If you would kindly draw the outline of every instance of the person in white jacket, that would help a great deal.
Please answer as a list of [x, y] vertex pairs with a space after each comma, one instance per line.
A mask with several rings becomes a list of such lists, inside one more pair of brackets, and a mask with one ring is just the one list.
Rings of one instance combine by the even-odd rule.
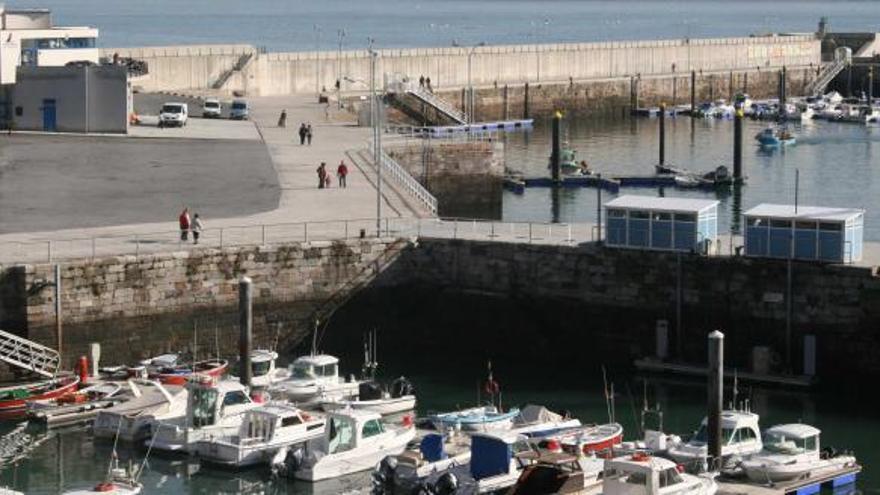
[[198, 213], [196, 213], [193, 218], [191, 225], [191, 232], [192, 230], [194, 244], [198, 244], [200, 234], [203, 228], [202, 222]]

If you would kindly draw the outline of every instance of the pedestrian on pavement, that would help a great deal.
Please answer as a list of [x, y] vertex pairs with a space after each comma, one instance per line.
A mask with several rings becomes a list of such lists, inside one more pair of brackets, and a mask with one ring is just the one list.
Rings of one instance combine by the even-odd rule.
[[337, 169], [338, 183], [340, 188], [346, 188], [347, 186], [346, 178], [348, 173], [348, 169], [346, 163], [342, 160], [339, 165]]
[[422, 74], [419, 79], [419, 86], [420, 88], [424, 88], [425, 86], [425, 78]]
[[181, 241], [188, 241], [188, 234], [190, 227], [190, 218], [188, 208], [185, 207], [181, 213], [179, 219], [180, 237]]
[[193, 235], [193, 240], [194, 244], [198, 244], [199, 239], [203, 226], [202, 222], [198, 213], [195, 213], [192, 220], [191, 230]]
[[286, 122], [287, 116], [286, 109], [283, 109], [280, 115], [278, 122], [278, 127], [282, 128], [286, 127]]
[[311, 145], [312, 137], [312, 127], [310, 123], [309, 123], [306, 128], [306, 138], [308, 145]]
[[321, 162], [320, 166], [316, 170], [318, 177], [319, 181], [318, 188], [321, 189], [325, 188], [325, 181], [327, 177], [326, 164], [325, 162]]
[[433, 93], [433, 90], [431, 85], [431, 81], [430, 77], [427, 77], [425, 81], [427, 89], [427, 91]]
[[307, 132], [305, 123], [301, 123], [301, 125], [298, 132], [300, 139], [300, 144], [303, 145], [305, 144], [306, 134]]

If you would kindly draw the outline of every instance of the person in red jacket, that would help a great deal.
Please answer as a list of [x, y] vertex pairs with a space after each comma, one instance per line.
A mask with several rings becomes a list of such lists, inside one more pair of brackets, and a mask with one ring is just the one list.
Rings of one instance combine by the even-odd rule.
[[348, 169], [343, 159], [340, 163], [337, 169], [338, 183], [340, 188], [347, 188], [346, 178], [348, 174]]
[[179, 217], [180, 237], [181, 241], [186, 241], [188, 238], [188, 234], [190, 227], [190, 218], [188, 208], [184, 208]]

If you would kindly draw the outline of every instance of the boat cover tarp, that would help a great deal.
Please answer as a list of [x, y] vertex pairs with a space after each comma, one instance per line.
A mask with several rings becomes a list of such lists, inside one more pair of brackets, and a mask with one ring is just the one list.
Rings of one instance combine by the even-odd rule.
[[472, 476], [478, 480], [505, 473], [508, 471], [512, 457], [512, 451], [511, 446], [502, 439], [488, 436], [477, 435], [472, 438], [470, 467]]
[[442, 435], [433, 433], [425, 436], [420, 443], [420, 451], [427, 462], [436, 462], [447, 458], [446, 452], [444, 450], [444, 443]]
[[562, 421], [563, 417], [560, 415], [551, 411], [543, 406], [529, 404], [522, 409], [520, 414], [517, 419], [517, 423], [522, 424], [531, 424], [557, 422]]

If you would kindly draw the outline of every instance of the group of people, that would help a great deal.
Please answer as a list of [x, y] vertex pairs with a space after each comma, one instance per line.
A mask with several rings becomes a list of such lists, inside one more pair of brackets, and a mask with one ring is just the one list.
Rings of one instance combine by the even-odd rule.
[[[316, 170], [319, 180], [318, 189], [329, 188], [331, 184], [330, 173], [326, 167], [326, 162], [322, 162]], [[347, 180], [346, 180], [349, 170], [343, 159], [339, 164], [336, 172], [338, 183], [340, 188], [347, 188]]]
[[311, 124], [301, 123], [301, 125], [298, 132], [300, 140], [300, 144], [303, 145], [307, 143], [311, 146], [312, 136], [312, 128]]
[[419, 85], [421, 89], [428, 89], [426, 90], [433, 93], [433, 89], [431, 85], [431, 81], [430, 77], [420, 76], [419, 81]]
[[196, 213], [190, 218], [189, 209], [185, 207], [179, 216], [180, 238], [181, 241], [187, 241], [188, 239], [189, 232], [192, 232], [193, 242], [194, 244], [198, 244], [199, 238], [203, 228], [202, 222], [198, 213]]

